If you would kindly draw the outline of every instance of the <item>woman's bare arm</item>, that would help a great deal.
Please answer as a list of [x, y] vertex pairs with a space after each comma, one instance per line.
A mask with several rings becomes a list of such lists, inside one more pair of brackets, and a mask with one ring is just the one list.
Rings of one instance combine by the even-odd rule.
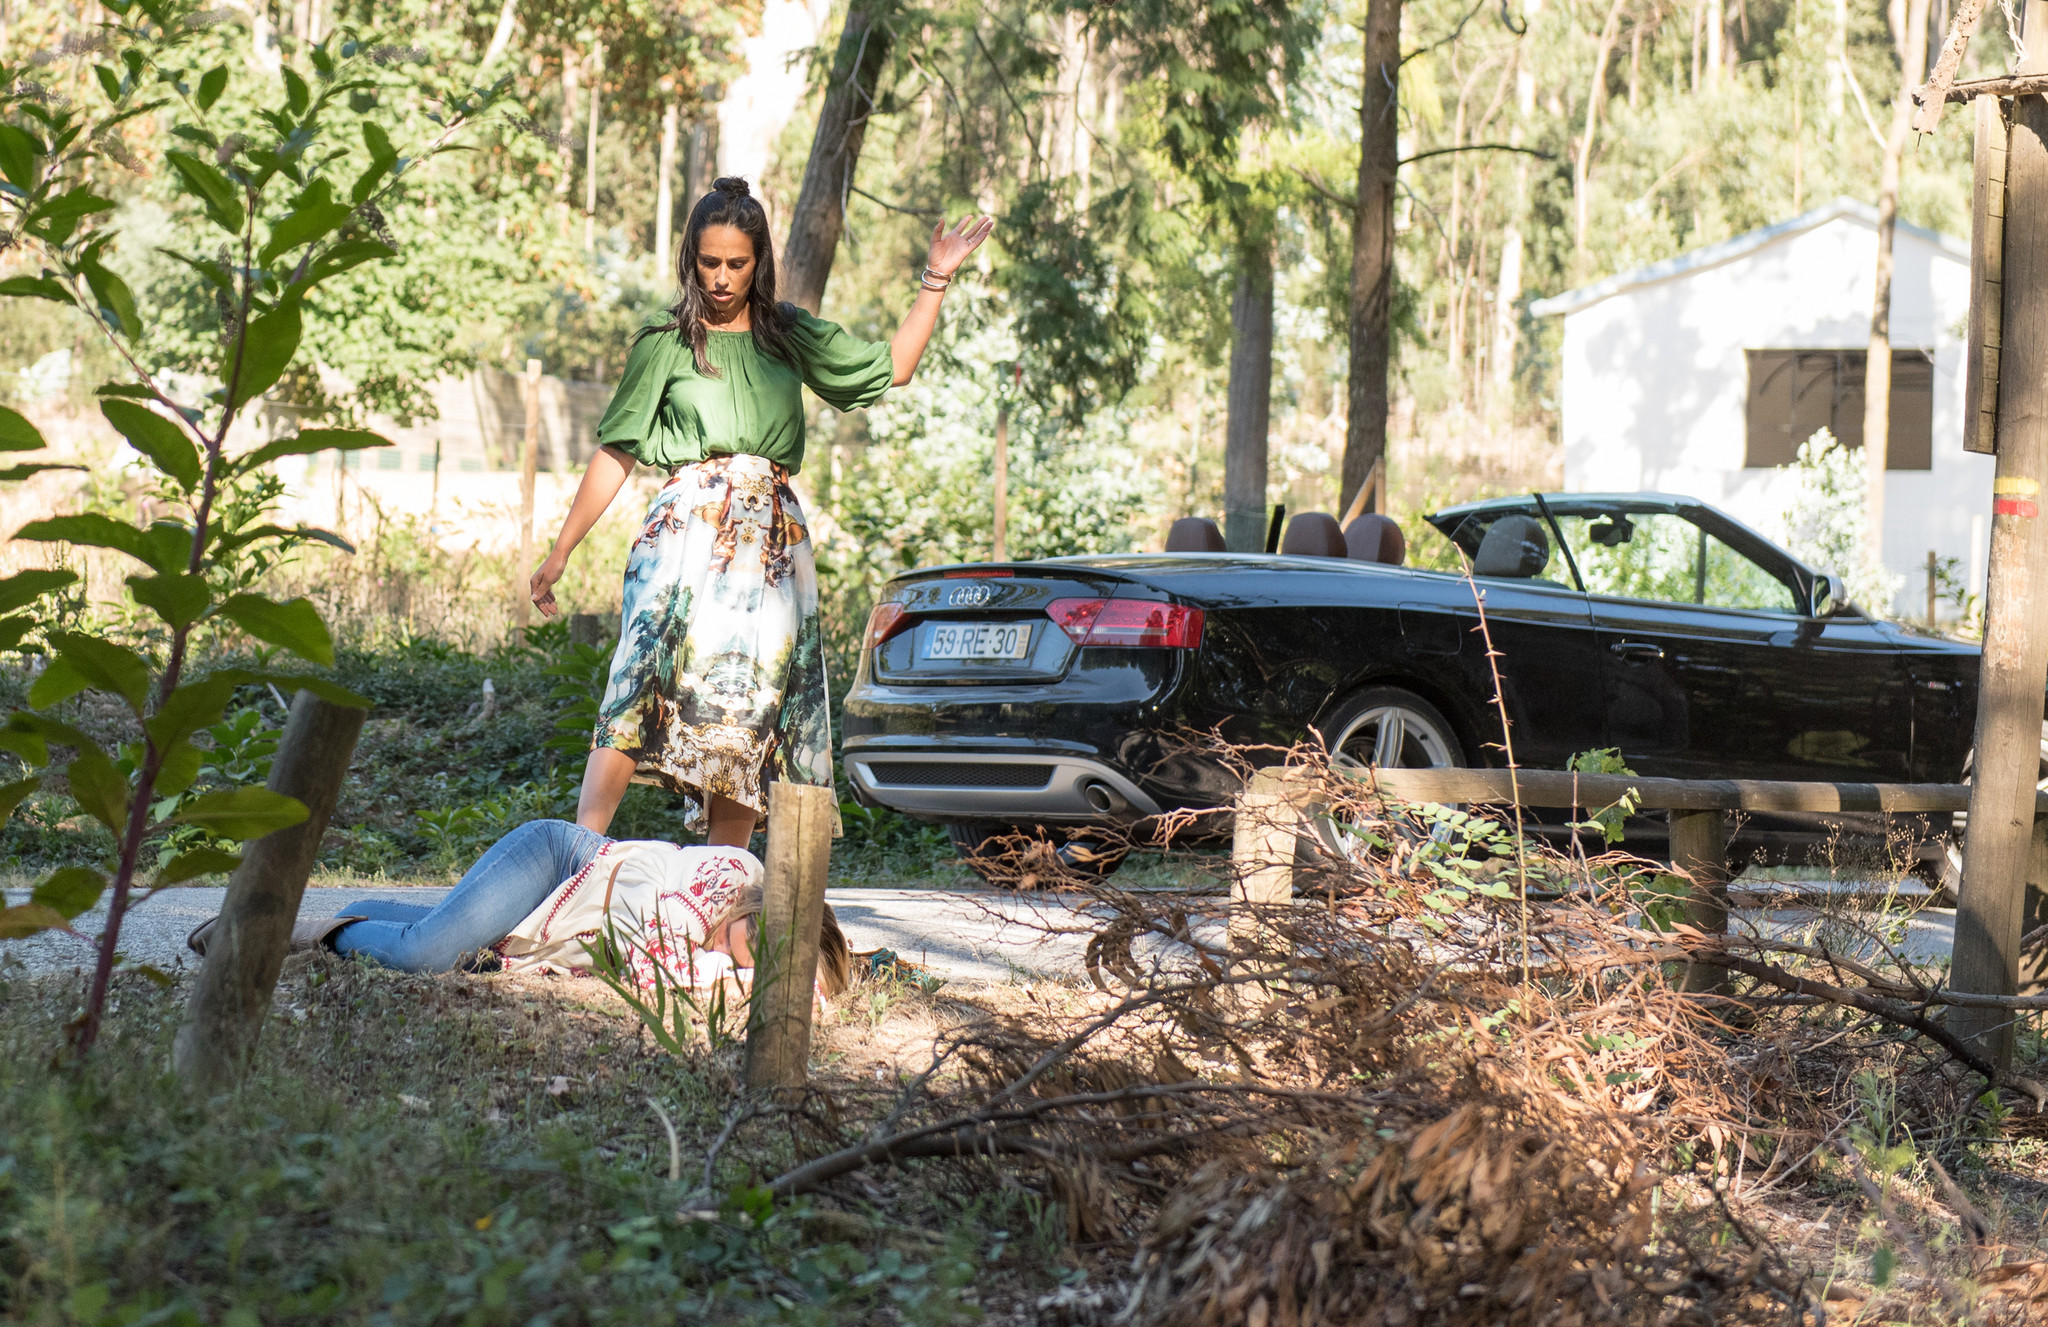
[[554, 617], [560, 611], [552, 592], [565, 570], [568, 558], [608, 508], [635, 466], [634, 458], [617, 448], [606, 444], [593, 453], [559, 535], [547, 557], [533, 573], [530, 584], [532, 601], [545, 617]]
[[[943, 297], [943, 290], [924, 285], [921, 278], [919, 295], [890, 344], [894, 372], [893, 385], [902, 386], [911, 381], [935, 327]], [[969, 216], [948, 232], [941, 221], [935, 228], [926, 270], [948, 280], [994, 228], [994, 218]]]

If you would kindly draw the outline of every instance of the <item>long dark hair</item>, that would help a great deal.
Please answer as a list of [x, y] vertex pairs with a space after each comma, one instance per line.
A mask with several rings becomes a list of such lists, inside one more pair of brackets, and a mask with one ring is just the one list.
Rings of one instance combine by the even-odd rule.
[[694, 205], [685, 228], [677, 258], [679, 298], [669, 309], [670, 322], [643, 330], [642, 335], [676, 330], [692, 348], [697, 373], [709, 378], [721, 376], [707, 357], [708, 335], [704, 320], [709, 308], [697, 269], [701, 235], [708, 226], [734, 226], [751, 240], [757, 262], [749, 293], [751, 332], [758, 351], [793, 366], [794, 354], [789, 345], [794, 309], [776, 300], [776, 264], [766, 214], [759, 201], [752, 197], [745, 178], [723, 177]]

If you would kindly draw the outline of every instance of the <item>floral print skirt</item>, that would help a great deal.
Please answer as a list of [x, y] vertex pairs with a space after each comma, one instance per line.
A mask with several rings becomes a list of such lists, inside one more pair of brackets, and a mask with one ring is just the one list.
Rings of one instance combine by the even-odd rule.
[[775, 779], [831, 787], [832, 773], [826, 678], [815, 566], [805, 518], [782, 466], [756, 455], [722, 455], [676, 469], [651, 505], [625, 568], [620, 636], [592, 743], [622, 751], [636, 761], [635, 782], [657, 784], [694, 802], [689, 822], [701, 829], [713, 793], [766, 812], [765, 782]]

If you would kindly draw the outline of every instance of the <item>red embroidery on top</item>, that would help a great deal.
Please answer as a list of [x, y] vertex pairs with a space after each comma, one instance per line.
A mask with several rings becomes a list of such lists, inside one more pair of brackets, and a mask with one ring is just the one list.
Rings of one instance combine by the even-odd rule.
[[563, 886], [558, 889], [558, 897], [544, 918], [537, 937], [539, 941], [545, 942], [554, 921], [574, 897], [595, 867], [602, 861], [615, 844], [610, 841], [600, 848], [597, 854]]

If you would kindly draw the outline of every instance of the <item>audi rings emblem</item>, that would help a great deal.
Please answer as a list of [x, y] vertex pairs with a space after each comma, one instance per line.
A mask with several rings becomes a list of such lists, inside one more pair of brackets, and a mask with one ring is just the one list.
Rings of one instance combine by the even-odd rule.
[[949, 593], [947, 601], [949, 606], [960, 607], [971, 607], [986, 604], [992, 595], [991, 587], [985, 584], [974, 584], [955, 588]]

